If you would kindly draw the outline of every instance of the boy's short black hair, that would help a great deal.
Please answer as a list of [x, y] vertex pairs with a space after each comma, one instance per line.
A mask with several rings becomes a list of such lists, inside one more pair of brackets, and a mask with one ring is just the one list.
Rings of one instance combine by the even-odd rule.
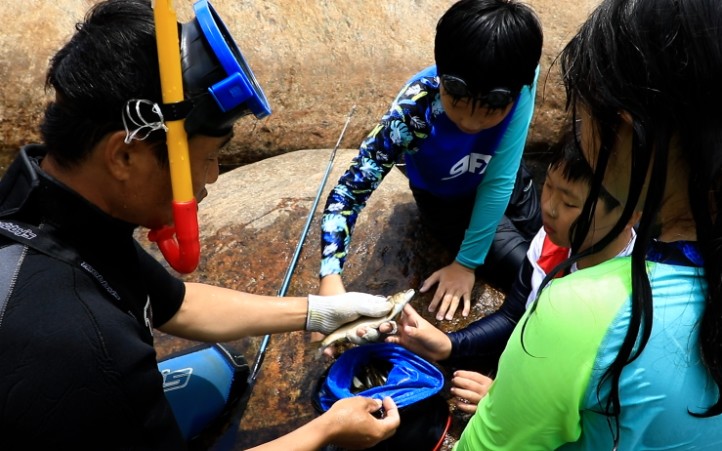
[[453, 75], [465, 81], [470, 91], [478, 96], [482, 96], [495, 88], [503, 87], [509, 89], [514, 95], [518, 94], [523, 86], [532, 84], [541, 55], [543, 40], [542, 27], [535, 13], [530, 7], [515, 0], [460, 0], [449, 8], [437, 23], [435, 43], [435, 58], [438, 74], [443, 75]]
[[[553, 152], [549, 163], [549, 170], [559, 170], [563, 178], [571, 182], [579, 182], [584, 183], [590, 186], [594, 174], [591, 167], [579, 149], [575, 140], [570, 135], [557, 150]], [[611, 211], [620, 205], [619, 201], [610, 194], [604, 187], [600, 187], [599, 199], [602, 201], [607, 212]]]

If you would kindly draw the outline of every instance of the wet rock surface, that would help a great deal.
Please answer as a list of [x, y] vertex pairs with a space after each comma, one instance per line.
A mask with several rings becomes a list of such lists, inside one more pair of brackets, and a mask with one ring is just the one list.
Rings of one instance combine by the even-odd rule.
[[[225, 163], [236, 166], [300, 149], [329, 148], [335, 144], [341, 125], [353, 105], [357, 107], [345, 141], [348, 147], [356, 147], [382, 115], [404, 82], [420, 69], [433, 63], [433, 40], [436, 22], [454, 1], [416, 0], [412, 1], [288, 0], [212, 0], [213, 4], [235, 38], [269, 99], [274, 114], [264, 120], [244, 119], [236, 125], [234, 138], [221, 158]], [[0, 10], [3, 31], [0, 35], [0, 77], [4, 82], [0, 88], [0, 173], [5, 169], [2, 155], [15, 154], [19, 145], [39, 139], [38, 124], [44, 107], [54, 94], [44, 89], [45, 72], [50, 58], [71, 34], [74, 25], [97, 0], [6, 0]], [[528, 143], [533, 151], [544, 151], [559, 141], [565, 117], [565, 96], [554, 59], [598, 0], [527, 0], [541, 18], [545, 36], [537, 98], [537, 109], [531, 127]], [[174, 1], [180, 22], [191, 20], [193, 1]], [[28, 30], [43, 30], [29, 34]]]
[[[329, 159], [329, 150], [306, 150], [272, 158], [236, 169], [221, 176], [200, 208], [202, 259], [196, 272], [183, 277], [189, 281], [206, 282], [257, 294], [278, 295]], [[418, 214], [405, 177], [395, 169], [375, 192], [358, 221], [344, 277], [348, 290], [390, 295], [408, 288], [418, 288], [425, 277], [453, 258], [419, 225]], [[272, 335], [246, 411], [239, 423], [230, 425], [239, 429], [234, 449], [241, 450], [266, 442], [297, 428], [317, 415], [311, 400], [319, 378], [332, 361], [317, 355], [318, 343], [312, 343], [310, 334], [305, 332]], [[289, 285], [286, 296], [301, 296], [317, 292], [320, 255], [319, 232], [320, 216], [327, 194], [355, 154], [356, 150], [342, 150], [337, 153], [335, 162]], [[469, 318], [438, 322], [425, 310], [433, 293], [418, 294], [410, 303], [429, 320], [444, 330], [454, 330], [495, 310], [503, 300], [504, 294], [484, 281], [477, 281], [473, 295], [475, 301]], [[196, 344], [157, 332], [156, 339], [159, 358]], [[253, 366], [262, 337], [252, 337], [228, 344], [241, 352]], [[469, 417], [454, 413], [452, 426], [442, 449], [450, 449]], [[163, 256], [139, 234], [140, 239], [161, 261]]]

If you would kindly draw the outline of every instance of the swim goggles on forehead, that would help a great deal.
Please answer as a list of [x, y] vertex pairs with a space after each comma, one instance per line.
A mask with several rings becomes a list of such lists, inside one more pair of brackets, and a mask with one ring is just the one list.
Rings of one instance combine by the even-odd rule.
[[493, 109], [501, 109], [506, 107], [515, 99], [510, 89], [501, 87], [495, 88], [482, 95], [478, 95], [472, 92], [465, 81], [458, 77], [450, 75], [440, 75], [439, 78], [446, 92], [454, 98], [468, 98], [473, 99]]

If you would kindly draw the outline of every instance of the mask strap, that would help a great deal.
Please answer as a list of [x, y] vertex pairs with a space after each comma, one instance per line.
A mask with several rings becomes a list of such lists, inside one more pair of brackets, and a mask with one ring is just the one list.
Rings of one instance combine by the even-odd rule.
[[[145, 140], [152, 132], [160, 130], [167, 131], [161, 106], [156, 103], [146, 99], [132, 99], [127, 101], [123, 111], [122, 118], [126, 134], [124, 141], [127, 145], [134, 139], [141, 141]], [[154, 115], [156, 117], [146, 117]]]

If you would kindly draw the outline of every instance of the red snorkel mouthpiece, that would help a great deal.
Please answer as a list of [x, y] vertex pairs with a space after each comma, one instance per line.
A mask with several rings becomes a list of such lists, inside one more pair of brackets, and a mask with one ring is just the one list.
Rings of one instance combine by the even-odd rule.
[[197, 217], [197, 203], [194, 199], [186, 202], [179, 202], [173, 201], [173, 210], [175, 225], [152, 230], [148, 233], [148, 239], [156, 244], [164, 257], [171, 267], [180, 273], [185, 274], [193, 272], [198, 265], [200, 256], [199, 231]]

